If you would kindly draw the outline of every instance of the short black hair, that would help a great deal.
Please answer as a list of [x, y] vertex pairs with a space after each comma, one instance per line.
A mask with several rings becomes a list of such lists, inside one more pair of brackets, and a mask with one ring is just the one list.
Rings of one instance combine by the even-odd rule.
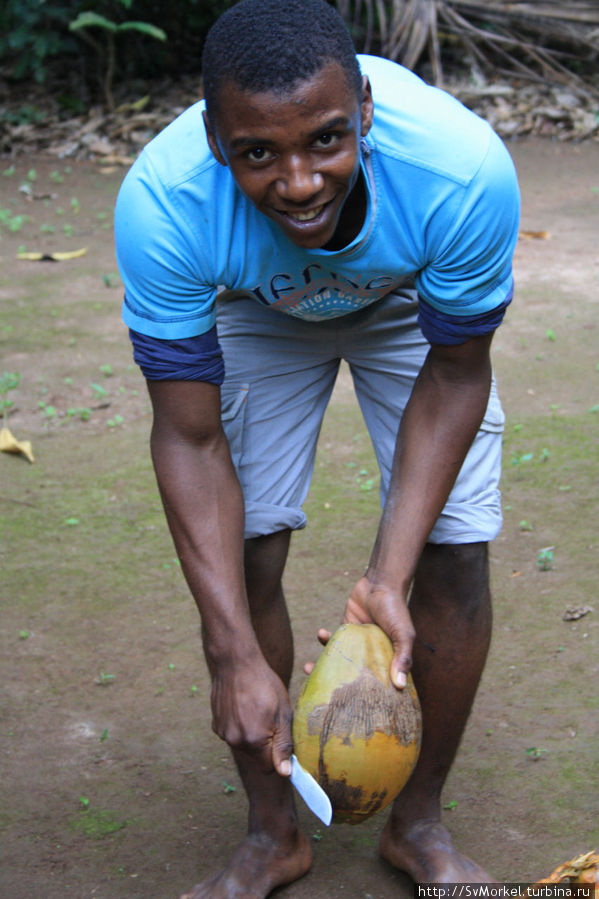
[[360, 70], [351, 36], [338, 11], [324, 0], [241, 0], [221, 15], [210, 29], [203, 48], [202, 67], [204, 95], [208, 116], [213, 123], [218, 106], [218, 91], [229, 80], [242, 89], [254, 92], [286, 92], [293, 89], [298, 83], [311, 77], [333, 60], [345, 70], [349, 86], [361, 97], [362, 82]]

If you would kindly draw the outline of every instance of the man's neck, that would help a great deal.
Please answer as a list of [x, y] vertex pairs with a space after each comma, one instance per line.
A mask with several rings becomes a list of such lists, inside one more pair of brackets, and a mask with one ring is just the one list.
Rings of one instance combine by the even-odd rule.
[[357, 181], [343, 207], [337, 227], [333, 236], [323, 249], [331, 251], [340, 250], [349, 245], [359, 233], [364, 223], [367, 205], [367, 197], [363, 173], [360, 169]]

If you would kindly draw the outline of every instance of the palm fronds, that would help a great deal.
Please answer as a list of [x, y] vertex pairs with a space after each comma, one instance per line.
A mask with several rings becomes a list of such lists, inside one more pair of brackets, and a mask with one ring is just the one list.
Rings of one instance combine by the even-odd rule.
[[443, 66], [450, 60], [465, 59], [495, 73], [515, 75], [534, 82], [548, 81], [575, 84], [599, 91], [599, 83], [593, 83], [592, 75], [599, 70], [599, 0], [532, 0], [517, 2], [506, 0], [375, 0], [336, 0], [340, 12], [352, 30], [357, 47], [363, 52], [373, 52], [397, 61], [411, 69], [428, 61], [433, 83], [443, 83]]

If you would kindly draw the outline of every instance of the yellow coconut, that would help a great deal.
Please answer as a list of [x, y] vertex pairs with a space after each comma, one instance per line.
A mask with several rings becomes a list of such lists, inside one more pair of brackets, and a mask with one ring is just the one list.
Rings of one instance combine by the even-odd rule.
[[390, 679], [390, 666], [393, 655], [391, 642], [384, 632], [374, 624], [343, 624], [332, 636], [303, 687], [294, 715], [293, 734], [295, 752], [301, 764], [316, 778], [331, 800], [334, 821], [362, 822], [389, 804], [403, 788], [412, 773], [419, 754], [422, 728], [419, 702], [411, 677], [405, 690], [396, 689]]

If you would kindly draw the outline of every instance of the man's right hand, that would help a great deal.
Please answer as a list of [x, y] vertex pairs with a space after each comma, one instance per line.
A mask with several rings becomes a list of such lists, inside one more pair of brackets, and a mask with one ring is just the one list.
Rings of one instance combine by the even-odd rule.
[[284, 777], [290, 772], [292, 713], [286, 689], [260, 652], [250, 618], [243, 574], [243, 498], [221, 423], [219, 390], [214, 385], [193, 381], [159, 381], [148, 384], [154, 412], [151, 446], [153, 460], [168, 521], [186, 579], [200, 611], [205, 652], [212, 679], [213, 730], [234, 749], [257, 756], [265, 772], [275, 770]]
[[291, 729], [292, 711], [287, 691], [280, 679], [264, 660], [256, 659], [253, 663], [244, 661], [241, 665], [228, 665], [225, 670], [213, 674], [212, 693], [213, 731], [233, 749], [250, 755], [258, 760], [263, 771], [267, 773], [275, 769], [280, 776], [289, 776], [291, 768], [290, 760], [293, 747]]

